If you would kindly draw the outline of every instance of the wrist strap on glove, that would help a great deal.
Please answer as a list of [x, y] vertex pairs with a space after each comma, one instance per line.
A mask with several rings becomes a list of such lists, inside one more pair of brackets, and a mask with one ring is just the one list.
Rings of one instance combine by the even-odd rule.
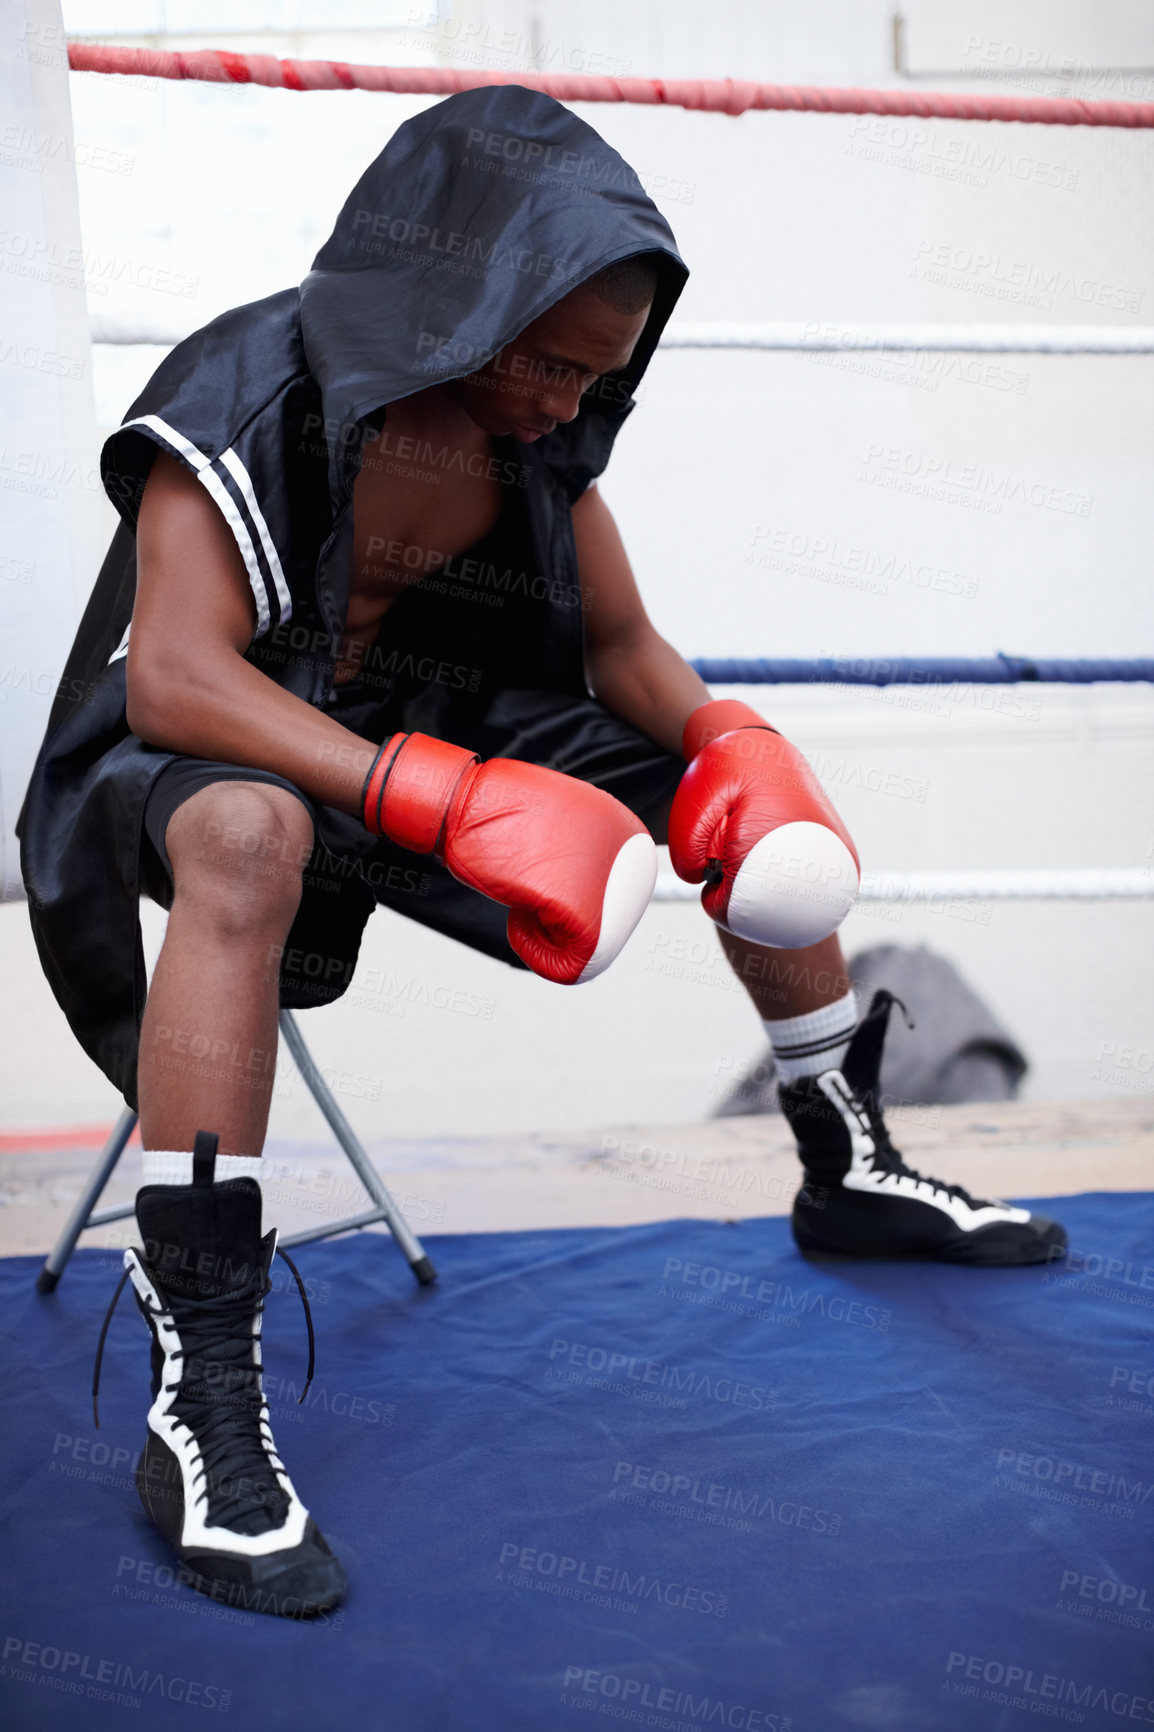
[[690, 763], [704, 747], [723, 734], [742, 728], [757, 728], [774, 732], [779, 732], [747, 704], [738, 700], [713, 700], [701, 706], [691, 714], [685, 726], [682, 741], [683, 754]]
[[385, 785], [400, 748], [409, 736], [400, 733], [387, 738], [381, 746], [366, 777], [361, 796], [361, 817], [365, 827], [375, 834], [383, 834], [382, 811]]
[[361, 797], [362, 819], [367, 829], [417, 853], [436, 853], [453, 799], [464, 774], [480, 761], [477, 754], [426, 735], [397, 733], [383, 743], [366, 777]]

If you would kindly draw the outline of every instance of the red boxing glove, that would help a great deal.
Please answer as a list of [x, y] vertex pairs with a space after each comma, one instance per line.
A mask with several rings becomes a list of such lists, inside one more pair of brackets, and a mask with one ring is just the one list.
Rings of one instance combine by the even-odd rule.
[[681, 879], [694, 883], [710, 880], [701, 900], [711, 919], [740, 938], [775, 948], [799, 949], [831, 936], [845, 918], [859, 891], [860, 865], [854, 845], [802, 754], [745, 703], [723, 699], [703, 705], [690, 716], [683, 735], [683, 749], [690, 762], [672, 803], [668, 832], [672, 864]]
[[607, 792], [544, 767], [498, 758], [482, 763], [471, 751], [419, 734], [397, 734], [384, 744], [365, 781], [362, 816], [367, 828], [415, 852], [436, 854], [455, 878], [510, 909], [507, 930], [510, 945], [535, 973], [557, 983], [572, 984], [595, 978], [616, 958], [648, 905], [657, 875], [656, 845], [640, 820]]

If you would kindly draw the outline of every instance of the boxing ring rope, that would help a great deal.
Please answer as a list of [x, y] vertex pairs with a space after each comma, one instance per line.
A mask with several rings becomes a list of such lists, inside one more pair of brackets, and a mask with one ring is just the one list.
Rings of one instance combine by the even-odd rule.
[[[1130, 900], [1154, 898], [1154, 868], [1071, 868], [1067, 869], [1024, 869], [924, 870], [905, 873], [885, 870], [863, 873], [858, 899], [860, 903], [919, 904], [1005, 900]], [[669, 873], [659, 873], [652, 901], [665, 903], [697, 901], [702, 886], [687, 883]]]
[[1093, 326], [983, 323], [971, 324], [871, 324], [818, 321], [802, 323], [672, 323], [662, 335], [659, 348], [758, 351], [812, 352], [874, 351], [879, 352], [926, 351], [944, 352], [1131, 355], [1154, 353], [1154, 326]]
[[827, 657], [814, 660], [699, 658], [690, 664], [707, 684], [732, 685], [782, 684], [825, 684], [845, 686], [941, 685], [968, 684], [996, 685], [1026, 682], [1073, 684], [1154, 682], [1154, 659], [1050, 659], [1013, 656], [1000, 652], [992, 658]]
[[[895, 352], [918, 351], [982, 353], [1135, 355], [1154, 353], [1154, 326], [1001, 324], [849, 323], [815, 321], [752, 323], [708, 322], [671, 323], [660, 338], [659, 349], [801, 352]], [[143, 324], [137, 315], [93, 314], [90, 325], [92, 342], [102, 346], [173, 346], [191, 332], [161, 322]]]
[[69, 42], [69, 63], [72, 71], [265, 86], [296, 91], [347, 90], [444, 96], [479, 87], [508, 84], [538, 90], [564, 102], [617, 102], [718, 112], [736, 116], [755, 109], [1039, 124], [1147, 128], [1154, 126], [1154, 103], [1095, 101], [1073, 99], [776, 85], [731, 79], [614, 78], [602, 75], [515, 73], [467, 69], [371, 66], [329, 61], [286, 59], [214, 49], [187, 52], [97, 45], [75, 40]]
[[[1030, 658], [1001, 653], [991, 658], [828, 657], [814, 660], [699, 658], [689, 664], [711, 686], [743, 686], [763, 684], [818, 684], [845, 687], [992, 685], [1023, 683], [1076, 684], [1154, 682], [1154, 660], [1058, 659]], [[863, 874], [858, 900], [863, 903], [937, 904], [956, 901], [1031, 900], [1129, 900], [1154, 898], [1154, 868], [1115, 868], [927, 870], [906, 873], [883, 871]], [[700, 888], [662, 872], [654, 889], [654, 902], [690, 901], [700, 896]]]

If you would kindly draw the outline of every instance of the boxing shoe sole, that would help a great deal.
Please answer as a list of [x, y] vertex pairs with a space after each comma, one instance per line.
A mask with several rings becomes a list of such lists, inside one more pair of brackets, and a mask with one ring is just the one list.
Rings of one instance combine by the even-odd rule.
[[889, 1232], [855, 1196], [852, 1221], [840, 1223], [833, 1231], [817, 1232], [809, 1219], [795, 1209], [790, 1222], [796, 1246], [807, 1256], [882, 1261], [942, 1261], [970, 1267], [1002, 1268], [1034, 1266], [1054, 1262], [1064, 1256], [1069, 1239], [1061, 1225], [1045, 1217], [1031, 1216], [1028, 1223], [996, 1223], [968, 1232], [946, 1231], [933, 1243], [912, 1231], [904, 1235]]

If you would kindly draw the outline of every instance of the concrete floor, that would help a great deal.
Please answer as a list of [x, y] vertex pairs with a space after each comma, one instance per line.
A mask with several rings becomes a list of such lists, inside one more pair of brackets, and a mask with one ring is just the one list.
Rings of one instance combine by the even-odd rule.
[[[517, 1135], [371, 1141], [367, 1149], [418, 1234], [597, 1225], [629, 1225], [675, 1217], [727, 1219], [788, 1214], [800, 1173], [787, 1125], [777, 1115], [708, 1122]], [[1006, 1103], [900, 1109], [887, 1116], [896, 1142], [912, 1166], [983, 1194], [1013, 1197], [1154, 1188], [1154, 1103], [1124, 1098], [1068, 1103]], [[95, 1162], [99, 1138], [89, 1134], [72, 1147], [12, 1148], [0, 1155], [0, 1256], [48, 1251], [84, 1178]], [[272, 1143], [266, 1148], [265, 1217], [285, 1235], [364, 1208], [363, 1193], [335, 1144]], [[106, 1193], [105, 1205], [131, 1201], [139, 1181], [139, 1150], [129, 1147]], [[131, 1219], [85, 1235], [82, 1244], [121, 1247], [137, 1237]]]

